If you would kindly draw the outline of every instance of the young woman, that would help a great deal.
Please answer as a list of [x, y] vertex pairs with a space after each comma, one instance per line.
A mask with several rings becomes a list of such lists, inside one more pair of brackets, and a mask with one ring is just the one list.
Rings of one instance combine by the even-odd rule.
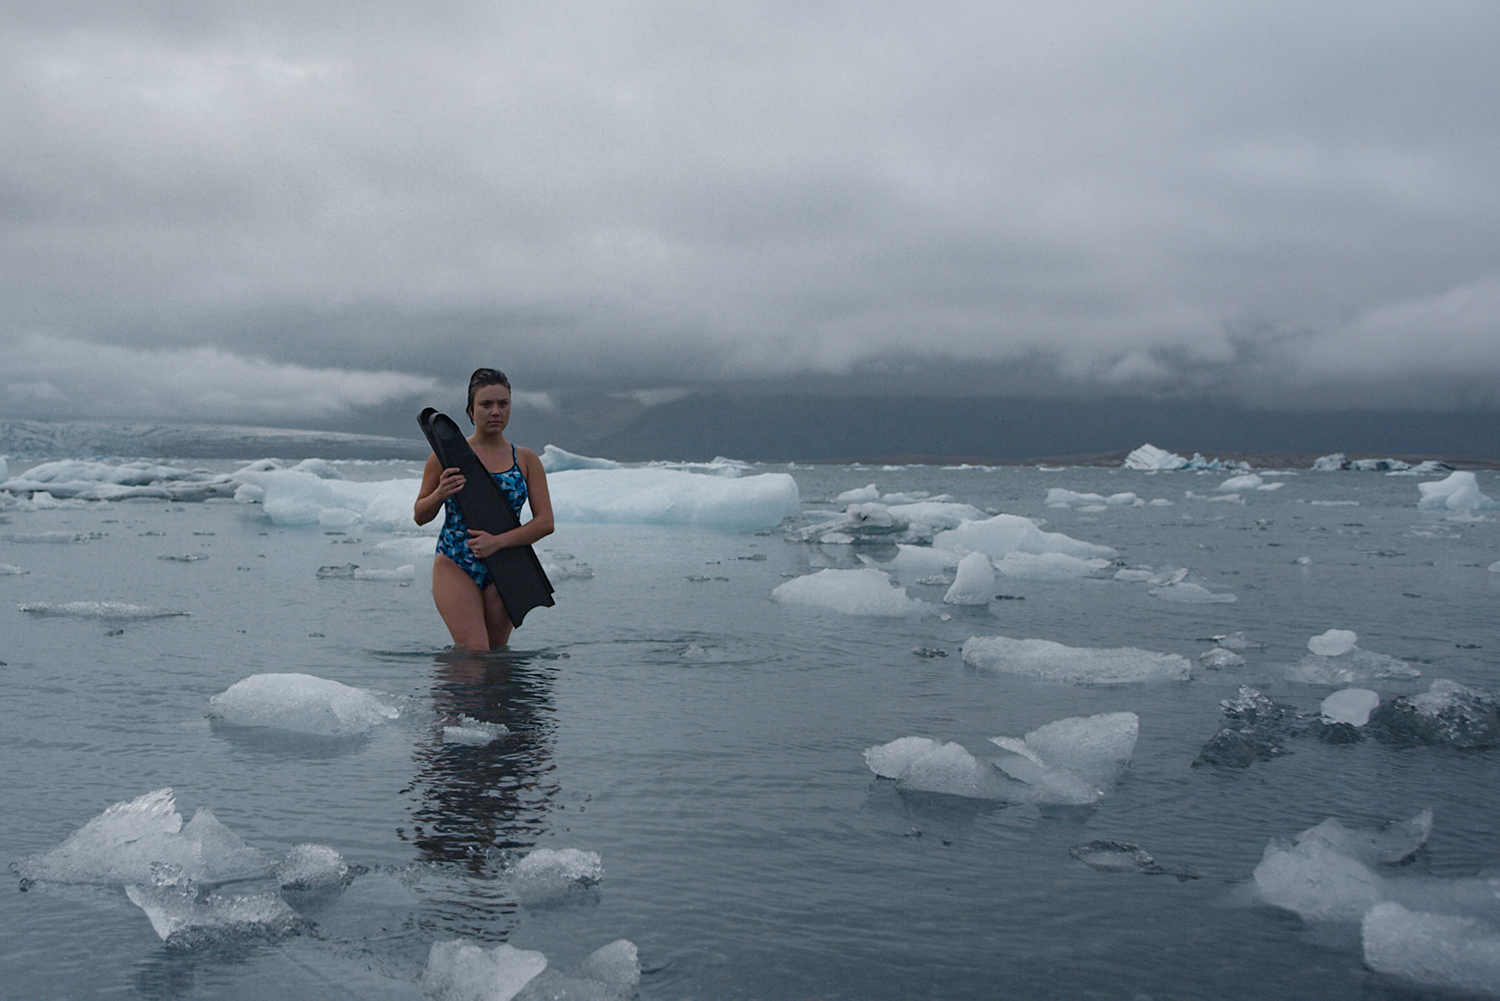
[[429, 456], [414, 510], [416, 524], [427, 524], [445, 507], [447, 511], [434, 559], [432, 586], [434, 601], [455, 643], [482, 652], [506, 644], [513, 626], [483, 559], [502, 548], [533, 544], [554, 531], [553, 514], [544, 470], [534, 450], [513, 446], [504, 436], [511, 414], [511, 387], [505, 375], [494, 368], [476, 368], [469, 381], [467, 414], [477, 430], [467, 439], [479, 459], [490, 472], [519, 517], [523, 505], [529, 501], [533, 518], [515, 529], [496, 535], [467, 528], [454, 497], [466, 481], [457, 468], [442, 469], [436, 455]]

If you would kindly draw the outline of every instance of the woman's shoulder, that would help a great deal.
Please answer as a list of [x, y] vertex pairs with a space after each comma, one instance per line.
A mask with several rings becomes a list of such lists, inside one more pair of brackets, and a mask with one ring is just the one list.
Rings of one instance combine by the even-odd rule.
[[532, 449], [522, 446], [515, 446], [517, 462], [529, 471], [543, 471], [539, 455]]

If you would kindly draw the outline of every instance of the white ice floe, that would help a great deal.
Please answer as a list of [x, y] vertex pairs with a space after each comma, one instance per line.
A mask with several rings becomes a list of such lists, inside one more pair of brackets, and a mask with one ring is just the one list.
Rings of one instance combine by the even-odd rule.
[[1150, 588], [1149, 595], [1174, 603], [1195, 604], [1232, 603], [1237, 602], [1237, 596], [1228, 592], [1212, 592], [1202, 585], [1187, 581], [1179, 581], [1159, 587]]
[[1056, 487], [1047, 489], [1046, 506], [1053, 508], [1067, 508], [1081, 505], [1128, 506], [1144, 506], [1145, 502], [1132, 492], [1122, 492], [1107, 496], [1095, 493], [1082, 493]]
[[1189, 460], [1181, 456], [1156, 447], [1150, 444], [1145, 444], [1129, 453], [1124, 462], [1124, 468], [1144, 471], [1163, 470], [1167, 471], [1181, 469], [1189, 466]]
[[1441, 481], [1426, 482], [1417, 484], [1420, 495], [1418, 507], [1423, 510], [1439, 510], [1462, 511], [1490, 510], [1500, 508], [1500, 504], [1480, 491], [1475, 473], [1468, 471], [1455, 471]]
[[620, 464], [616, 461], [605, 458], [591, 457], [571, 452], [549, 443], [544, 448], [539, 457], [544, 471], [550, 474], [567, 470], [590, 469], [617, 469]]
[[115, 500], [142, 498], [195, 501], [214, 496], [229, 497], [236, 485], [233, 476], [141, 462], [115, 464], [71, 459], [39, 464], [18, 476], [5, 479], [0, 488], [11, 493], [46, 493], [51, 497], [62, 499]]
[[1346, 455], [1341, 452], [1318, 457], [1310, 468], [1316, 471], [1337, 471], [1347, 468], [1348, 462]]
[[1191, 664], [1181, 655], [1159, 653], [1133, 648], [1077, 648], [1041, 639], [1014, 639], [1002, 636], [976, 637], [966, 640], [962, 650], [963, 661], [971, 667], [1048, 681], [1087, 684], [1120, 684], [1155, 681], [1188, 681], [1191, 676]]
[[925, 737], [909, 736], [892, 741], [886, 744], [868, 748], [862, 753], [867, 765], [878, 777], [897, 779], [912, 762], [941, 746], [941, 742]]
[[954, 582], [943, 598], [944, 603], [960, 605], [988, 605], [994, 597], [995, 581], [995, 568], [983, 553], [973, 552], [963, 557], [958, 563]]
[[578, 972], [584, 976], [619, 991], [624, 991], [638, 986], [641, 978], [641, 968], [637, 947], [628, 939], [619, 939], [593, 951], [580, 966]]
[[1352, 630], [1331, 629], [1309, 639], [1306, 646], [1312, 652], [1287, 669], [1288, 680], [1311, 684], [1350, 685], [1377, 680], [1419, 677], [1421, 672], [1390, 656], [1361, 649], [1357, 645], [1357, 634]]
[[1395, 902], [1382, 902], [1368, 909], [1360, 926], [1365, 964], [1372, 969], [1415, 983], [1467, 994], [1500, 997], [1500, 931], [1491, 923], [1471, 917], [1411, 911]]
[[565, 470], [548, 479], [554, 511], [557, 521], [698, 526], [728, 529], [772, 528], [799, 511], [800, 499], [795, 480], [787, 473], [768, 473], [738, 477], [707, 475], [665, 468]]
[[[896, 557], [887, 563], [879, 565], [904, 575], [921, 576], [939, 574], [944, 571], [956, 568], [961, 558], [960, 554], [952, 550], [904, 544], [898, 544]], [[871, 566], [875, 564], [867, 560]]]
[[308, 843], [301, 843], [293, 846], [286, 857], [275, 867], [275, 875], [279, 885], [284, 889], [298, 891], [313, 891], [326, 889], [342, 885], [349, 878], [350, 868], [339, 853], [331, 847]]
[[576, 889], [596, 885], [603, 877], [603, 860], [598, 853], [576, 849], [559, 849], [537, 848], [506, 869], [506, 886], [519, 902], [530, 904], [542, 903], [563, 898]]
[[459, 940], [433, 942], [421, 979], [422, 990], [436, 1001], [509, 1001], [547, 968], [547, 957], [539, 951], [518, 949], [504, 942], [489, 949], [473, 941]]
[[1114, 557], [1118, 553], [1109, 547], [1081, 541], [1060, 533], [1044, 532], [1029, 519], [1009, 514], [1000, 514], [988, 519], [962, 522], [957, 528], [939, 533], [933, 538], [933, 545], [938, 548], [961, 549], [981, 552], [999, 560], [1012, 551], [1036, 555], [1055, 553], [1086, 559]]
[[509, 728], [502, 723], [486, 722], [465, 715], [460, 717], [458, 725], [447, 725], [443, 727], [443, 743], [454, 743], [472, 745], [486, 745], [511, 732]]
[[1218, 670], [1236, 668], [1242, 666], [1246, 663], [1245, 658], [1232, 650], [1221, 647], [1216, 647], [1199, 654], [1199, 662], [1206, 668]]
[[784, 603], [826, 608], [846, 614], [890, 617], [916, 614], [922, 609], [922, 602], [908, 597], [904, 587], [893, 585], [889, 575], [882, 571], [867, 567], [855, 570], [826, 569], [787, 581], [772, 590], [772, 599]]
[[389, 569], [356, 567], [352, 575], [352, 579], [379, 581], [407, 581], [415, 579], [415, 565], [408, 564], [395, 568]]
[[1070, 580], [1093, 576], [1110, 565], [1108, 559], [1098, 558], [1086, 559], [1060, 553], [1045, 553], [1038, 555], [1021, 552], [1010, 552], [993, 564], [997, 574], [1008, 579], [1043, 580]]
[[362, 733], [399, 716], [399, 710], [369, 692], [326, 679], [299, 673], [269, 673], [253, 675], [239, 681], [224, 692], [210, 698], [210, 715], [233, 725], [277, 728], [308, 734], [335, 737]]
[[115, 803], [48, 852], [22, 860], [14, 866], [21, 878], [54, 882], [116, 885], [152, 882], [153, 866], [172, 865], [185, 877], [204, 882], [244, 879], [268, 873], [273, 861], [266, 853], [246, 846], [238, 836], [218, 822], [209, 809], [201, 807], [185, 825], [170, 788], [163, 788], [128, 801]]
[[1253, 874], [1256, 892], [1264, 902], [1292, 911], [1311, 921], [1357, 921], [1371, 907], [1385, 900], [1444, 902], [1444, 908], [1487, 905], [1486, 897], [1493, 899], [1493, 888], [1484, 879], [1387, 878], [1371, 867], [1396, 865], [1408, 860], [1428, 842], [1434, 817], [1428, 809], [1406, 821], [1370, 828], [1351, 828], [1332, 818], [1298, 834], [1293, 842], [1272, 838]]
[[934, 499], [903, 503], [893, 503], [886, 497], [885, 502], [892, 516], [928, 526], [936, 531], [956, 528], [965, 521], [980, 520], [986, 517], [986, 513], [969, 504]]
[[1326, 697], [1320, 705], [1320, 713], [1326, 720], [1345, 723], [1357, 727], [1362, 727], [1368, 722], [1370, 714], [1379, 704], [1380, 700], [1376, 692], [1361, 688], [1348, 688], [1336, 692]]
[[1352, 630], [1330, 629], [1319, 635], [1311, 638], [1307, 641], [1307, 648], [1314, 654], [1325, 657], [1336, 657], [1350, 652], [1356, 648], [1358, 634]]
[[1255, 474], [1242, 474], [1228, 479], [1218, 485], [1215, 490], [1222, 493], [1245, 491], [1260, 488], [1264, 483], [1263, 477]]
[[157, 867], [150, 882], [126, 886], [127, 897], [145, 913], [159, 937], [164, 941], [188, 947], [208, 941], [283, 934], [298, 926], [300, 918], [278, 893], [243, 894], [222, 892], [201, 892], [195, 881], [176, 872], [176, 866], [166, 865]]
[[876, 484], [872, 482], [864, 487], [850, 489], [842, 492], [835, 498], [836, 502], [845, 504], [852, 503], [864, 503], [880, 501], [880, 492]]
[[33, 615], [114, 619], [144, 619], [186, 616], [191, 613], [116, 601], [82, 601], [62, 603], [30, 602], [18, 604], [19, 610]]
[[[236, 490], [235, 499], [244, 502], [253, 501], [257, 493], [265, 513], [274, 523], [282, 525], [318, 525], [330, 528], [346, 528], [358, 523], [378, 530], [415, 529], [411, 510], [421, 483], [419, 479], [400, 479], [363, 482], [324, 478], [311, 471], [291, 469], [259, 469], [257, 463], [233, 473], [236, 480], [255, 488], [251, 491]], [[429, 523], [435, 533], [438, 525]]]
[[1094, 802], [1104, 795], [1105, 789], [1115, 783], [1130, 761], [1138, 738], [1139, 720], [1134, 712], [1117, 712], [1059, 720], [1027, 733], [1024, 738], [992, 737], [991, 742], [1011, 753], [996, 763], [1010, 776], [1028, 784], [1047, 802], [1081, 805]]
[[17, 575], [24, 575], [30, 572], [19, 566], [0, 563], [0, 576]]
[[[940, 794], [991, 801], [1013, 801], [1020, 796], [1021, 784], [1011, 779], [990, 761], [977, 759], [958, 743], [940, 743], [910, 760], [895, 778], [899, 788], [909, 791]], [[879, 752], [879, 747], [866, 750], [867, 762], [873, 752]]]
[[1497, 561], [1489, 566], [1487, 571], [1491, 572], [1500, 573], [1500, 561]]

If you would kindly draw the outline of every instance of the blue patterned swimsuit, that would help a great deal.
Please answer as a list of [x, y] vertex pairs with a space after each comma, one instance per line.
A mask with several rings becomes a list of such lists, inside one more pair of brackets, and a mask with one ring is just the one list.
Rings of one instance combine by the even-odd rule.
[[[465, 571], [481, 590], [493, 580], [488, 568], [468, 546], [468, 528], [454, 498], [450, 497], [445, 502], [445, 521], [438, 538], [436, 552], [447, 557]], [[527, 484], [517, 458], [515, 446], [512, 444], [512, 467], [504, 472], [490, 474], [493, 478], [519, 518], [522, 508], [528, 497]]]

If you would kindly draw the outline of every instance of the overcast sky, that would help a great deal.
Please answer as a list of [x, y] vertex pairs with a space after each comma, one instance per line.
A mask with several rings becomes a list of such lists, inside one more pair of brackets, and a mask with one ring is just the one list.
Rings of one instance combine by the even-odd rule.
[[914, 385], [925, 391], [1210, 394], [1283, 405], [1500, 408], [1500, 4], [1428, 2], [838, 2], [346, 3], [334, 0], [244, 3], [5, 2], [0, 37], [0, 415], [297, 423], [433, 395], [484, 363], [509, 369], [519, 389], [553, 393], [577, 386], [656, 391], [737, 383]]

